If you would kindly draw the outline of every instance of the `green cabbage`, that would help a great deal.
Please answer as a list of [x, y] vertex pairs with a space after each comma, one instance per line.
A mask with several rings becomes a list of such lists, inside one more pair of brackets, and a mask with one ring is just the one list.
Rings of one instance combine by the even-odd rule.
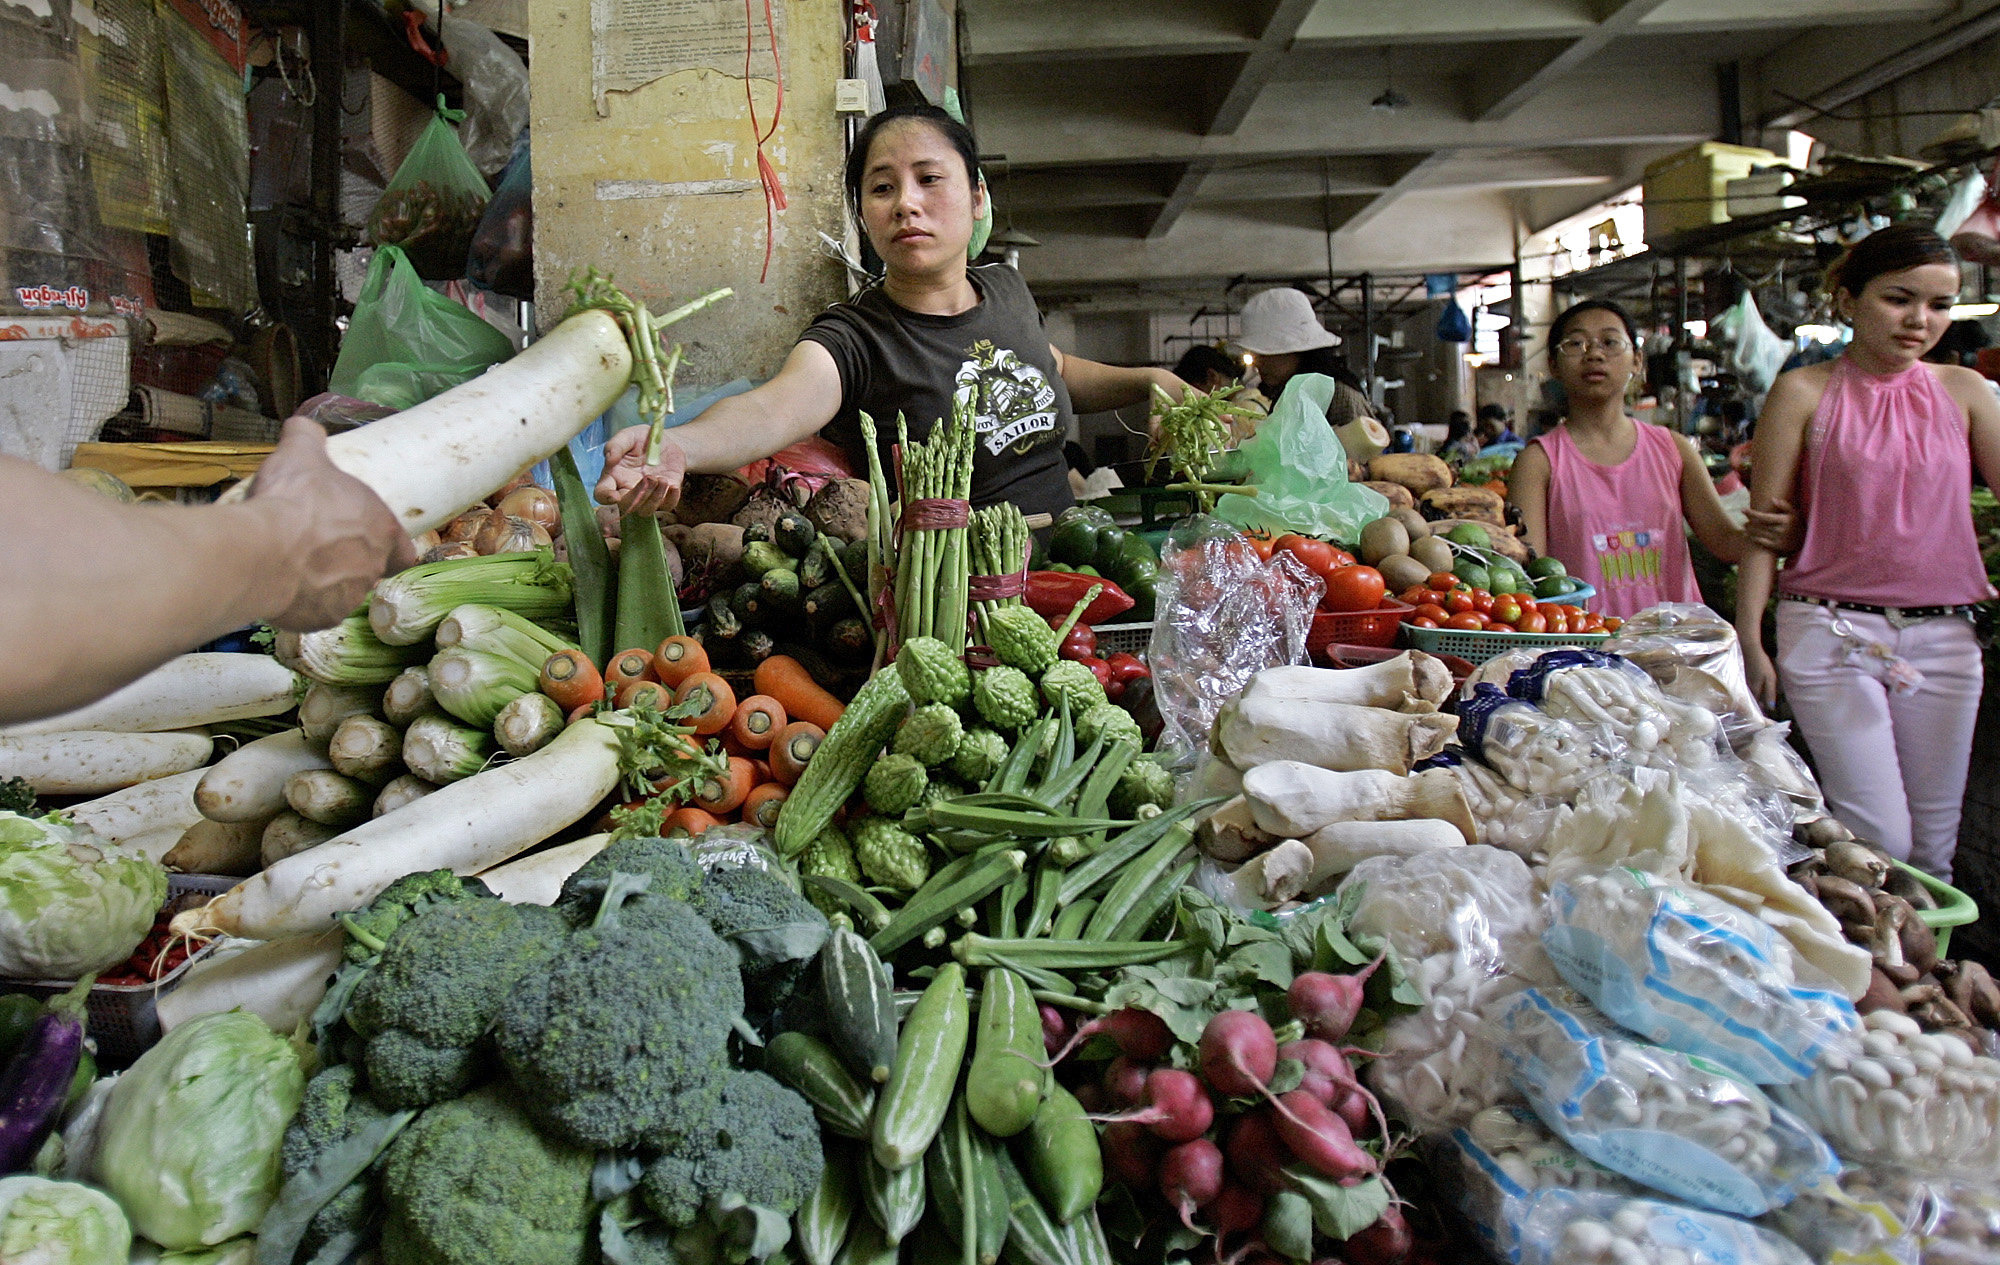
[[100, 1126], [95, 1176], [123, 1205], [138, 1233], [171, 1250], [215, 1245], [257, 1228], [280, 1187], [279, 1154], [283, 1133], [302, 1100], [305, 1079], [296, 1049], [252, 1014], [234, 1011], [189, 1020], [141, 1057], [114, 1086]]
[[91, 1187], [72, 1182], [23, 1175], [0, 1178], [0, 1260], [12, 1265], [125, 1265], [133, 1242], [126, 1216], [109, 1196]]
[[147, 934], [166, 895], [167, 873], [159, 864], [109, 843], [55, 815], [38, 818], [0, 811], [0, 976], [29, 979], [74, 979], [99, 972], [125, 959]]

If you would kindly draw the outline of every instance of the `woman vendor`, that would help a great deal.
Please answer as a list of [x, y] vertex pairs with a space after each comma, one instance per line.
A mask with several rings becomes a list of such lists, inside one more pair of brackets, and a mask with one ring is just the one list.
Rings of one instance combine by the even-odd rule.
[[1147, 402], [1155, 384], [1177, 401], [1186, 385], [1165, 370], [1108, 366], [1066, 354], [1049, 342], [1031, 295], [1019, 274], [1004, 264], [969, 266], [966, 251], [987, 195], [976, 177], [976, 143], [968, 129], [934, 106], [899, 106], [873, 116], [858, 134], [844, 173], [847, 194], [886, 272], [852, 301], [833, 305], [808, 327], [776, 376], [750, 392], [724, 399], [667, 435], [658, 466], [644, 466], [645, 427], [630, 428], [611, 438], [597, 498], [632, 512], [656, 512], [676, 503], [685, 473], [728, 473], [822, 430], [863, 464], [858, 415], [865, 410], [875, 421], [886, 470], [901, 413], [915, 442], [960, 400], [970, 406], [977, 434], [972, 489], [975, 507], [1011, 500], [1027, 515], [1054, 514], [1072, 503], [1062, 451], [1074, 415]]

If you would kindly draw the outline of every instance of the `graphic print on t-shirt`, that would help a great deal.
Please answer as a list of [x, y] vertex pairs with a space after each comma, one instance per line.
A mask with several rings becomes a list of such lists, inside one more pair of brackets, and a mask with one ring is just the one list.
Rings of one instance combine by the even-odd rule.
[[961, 365], [955, 377], [954, 403], [959, 408], [970, 408], [976, 431], [992, 456], [997, 456], [1010, 447], [1021, 454], [1036, 446], [1036, 436], [1056, 429], [1057, 413], [1055, 389], [1039, 369], [1019, 358], [1011, 349], [996, 348], [990, 341], [981, 340], [966, 351], [970, 358]]
[[1640, 529], [1593, 535], [1592, 545], [1598, 556], [1600, 569], [1608, 587], [1634, 583], [1657, 583], [1663, 576], [1661, 550], [1655, 531]]

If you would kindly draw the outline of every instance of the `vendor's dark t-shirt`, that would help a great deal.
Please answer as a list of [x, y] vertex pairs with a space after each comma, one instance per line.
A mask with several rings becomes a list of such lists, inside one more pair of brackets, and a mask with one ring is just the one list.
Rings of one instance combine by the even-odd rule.
[[865, 462], [857, 415], [865, 410], [875, 421], [884, 469], [893, 481], [892, 449], [899, 412], [905, 417], [912, 441], [923, 439], [962, 393], [971, 401], [976, 432], [972, 501], [978, 507], [1010, 500], [1026, 514], [1056, 513], [1073, 503], [1061, 450], [1073, 413], [1066, 386], [1056, 370], [1047, 334], [1024, 280], [1008, 265], [994, 264], [967, 269], [982, 302], [955, 317], [921, 314], [896, 305], [877, 282], [850, 303], [837, 304], [817, 317], [801, 337], [824, 346], [836, 362], [844, 388], [840, 410], [823, 435]]

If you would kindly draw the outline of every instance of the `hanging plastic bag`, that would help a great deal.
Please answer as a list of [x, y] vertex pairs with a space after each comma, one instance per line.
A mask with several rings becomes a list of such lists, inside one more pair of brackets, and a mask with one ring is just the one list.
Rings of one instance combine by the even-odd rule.
[[1262, 528], [1277, 534], [1292, 532], [1353, 542], [1366, 524], [1389, 513], [1389, 501], [1374, 490], [1348, 482], [1346, 452], [1327, 419], [1327, 409], [1334, 396], [1335, 380], [1323, 374], [1295, 374], [1255, 434], [1237, 450], [1256, 496], [1226, 494], [1218, 500], [1213, 515], [1242, 528]]
[[446, 110], [440, 95], [437, 110], [370, 213], [367, 225], [368, 241], [377, 246], [400, 246], [424, 280], [453, 280], [463, 277], [468, 251], [491, 193], [483, 175], [468, 157], [451, 125], [464, 118], [463, 111]]
[[524, 129], [516, 142], [513, 156], [501, 175], [497, 189], [477, 225], [465, 265], [465, 276], [472, 284], [516, 299], [534, 299], [532, 169], [530, 134]]
[[1976, 168], [1955, 184], [1949, 197], [1934, 225], [1937, 235], [1950, 239], [1980, 207], [1985, 200], [1988, 191], [1985, 179]]
[[469, 159], [482, 173], [498, 173], [514, 157], [515, 139], [529, 124], [529, 74], [520, 57], [488, 27], [463, 18], [448, 15], [442, 19], [442, 41], [452, 68], [464, 85], [465, 121], [460, 139]]
[[1435, 332], [1438, 341], [1448, 343], [1466, 343], [1472, 338], [1472, 327], [1470, 319], [1454, 298], [1446, 303]]
[[329, 390], [401, 412], [473, 377], [491, 365], [510, 357], [514, 349], [506, 336], [460, 304], [427, 288], [402, 250], [391, 246], [381, 248], [372, 260], [329, 381]]
[[1758, 310], [1751, 292], [1746, 288], [1735, 305], [1732, 323], [1735, 335], [1735, 345], [1729, 355], [1729, 363], [1753, 392], [1767, 392], [1791, 352], [1790, 344], [1769, 329]]

